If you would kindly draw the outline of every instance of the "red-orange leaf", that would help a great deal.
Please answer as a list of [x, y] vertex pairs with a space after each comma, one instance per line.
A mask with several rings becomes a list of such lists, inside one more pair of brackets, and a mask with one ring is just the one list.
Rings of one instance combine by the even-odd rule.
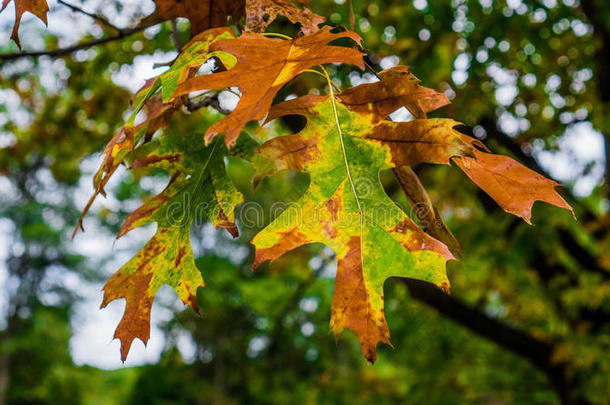
[[509, 157], [474, 150], [474, 157], [456, 157], [452, 159], [468, 176], [474, 182], [491, 197], [507, 212], [523, 218], [527, 223], [531, 224], [531, 210], [535, 201], [543, 201], [553, 205], [573, 211], [569, 204], [559, 195], [555, 189], [559, 184], [531, 170]]
[[210, 46], [210, 51], [224, 51], [234, 55], [238, 59], [235, 67], [227, 71], [199, 76], [182, 83], [174, 93], [174, 97], [181, 96], [195, 91], [219, 89], [236, 86], [241, 90], [242, 96], [234, 111], [225, 118], [208, 129], [205, 135], [207, 144], [218, 134], [226, 132], [226, 142], [229, 147], [233, 146], [242, 129], [247, 122], [262, 119], [268, 111], [277, 92], [288, 82], [308, 68], [327, 63], [346, 63], [364, 67], [361, 53], [355, 49], [326, 45], [331, 41], [341, 38], [350, 38], [359, 43], [361, 37], [350, 31], [332, 34], [329, 27], [325, 27], [316, 33], [291, 40], [272, 38], [257, 34], [247, 33], [236, 39], [217, 41]]

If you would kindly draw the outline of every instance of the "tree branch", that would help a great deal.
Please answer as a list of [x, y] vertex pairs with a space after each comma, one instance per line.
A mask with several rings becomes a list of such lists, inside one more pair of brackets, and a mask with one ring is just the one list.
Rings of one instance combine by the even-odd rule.
[[172, 39], [175, 45], [178, 52], [179, 53], [181, 52], [182, 48], [177, 21], [178, 20], [174, 19], [172, 21], [171, 19], [172, 31]]
[[74, 45], [64, 48], [54, 49], [56, 50], [41, 51], [25, 52], [6, 54], [0, 54], [0, 61], [8, 61], [15, 60], [26, 57], [32, 57], [47, 56], [54, 57], [66, 55], [82, 49], [87, 49], [92, 47], [128, 37], [149, 27], [150, 26], [139, 26], [133, 28], [125, 29], [121, 29], [116, 35], [102, 38]]
[[465, 304], [458, 299], [445, 293], [434, 285], [418, 280], [400, 278], [407, 286], [412, 297], [435, 309], [441, 314], [453, 320], [477, 334], [528, 360], [547, 375], [551, 383], [564, 405], [573, 404], [587, 404], [588, 402], [585, 398], [572, 396], [574, 381], [568, 377], [565, 364], [553, 362], [554, 344], [540, 340], [512, 326], [490, 317], [476, 309]]
[[[601, 44], [596, 51], [596, 71], [598, 90], [601, 101], [606, 104], [606, 108], [610, 109], [610, 27], [604, 17], [605, 14], [598, 9], [599, 3], [593, 0], [581, 0], [581, 9], [591, 24], [592, 24]], [[603, 128], [602, 131], [604, 136], [605, 146], [606, 168], [605, 172], [606, 192], [606, 196], [610, 198], [610, 128]]]
[[63, 5], [71, 9], [76, 12], [83, 14], [117, 31], [117, 32], [121, 32], [121, 29], [108, 21], [105, 17], [96, 14], [90, 13], [77, 6], [68, 3], [63, 0], [58, 0], [58, 3]]
[[218, 94], [213, 94], [215, 95], [208, 96], [199, 101], [188, 100], [184, 105], [184, 106], [189, 113], [194, 112], [201, 108], [211, 106], [217, 111], [222, 114], [227, 115], [232, 112], [222, 108], [218, 99]]

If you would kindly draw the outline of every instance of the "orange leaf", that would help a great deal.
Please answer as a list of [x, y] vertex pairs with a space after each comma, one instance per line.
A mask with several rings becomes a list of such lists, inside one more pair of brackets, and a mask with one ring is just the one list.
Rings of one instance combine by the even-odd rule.
[[531, 210], [535, 201], [542, 201], [569, 210], [574, 214], [573, 210], [567, 202], [559, 195], [555, 189], [559, 184], [531, 170], [509, 157], [482, 152], [474, 149], [474, 157], [460, 156], [452, 159], [467, 175], [474, 182], [501, 206], [507, 212], [523, 218], [527, 223], [531, 225]]
[[276, 38], [270, 38], [257, 34], [247, 33], [236, 39], [217, 41], [210, 46], [210, 51], [223, 51], [234, 55], [238, 59], [235, 67], [227, 71], [195, 77], [179, 85], [173, 96], [175, 97], [202, 90], [212, 90], [238, 86], [242, 93], [241, 98], [234, 111], [224, 119], [210, 127], [206, 132], [205, 139], [207, 144], [218, 134], [226, 131], [226, 143], [230, 148], [234, 145], [241, 130], [247, 122], [262, 119], [268, 111], [277, 92], [287, 83], [305, 70], [318, 65], [329, 63], [346, 63], [364, 67], [361, 53], [354, 49], [326, 44], [340, 38], [350, 38], [359, 43], [361, 38], [355, 33], [348, 31], [335, 34], [330, 32], [330, 27], [325, 27], [316, 33], [288, 41]]
[[104, 288], [104, 296], [101, 308], [105, 307], [114, 300], [124, 298], [126, 302], [124, 314], [113, 336], [121, 341], [121, 359], [125, 361], [131, 345], [135, 338], [139, 338], [145, 345], [148, 341], [150, 332], [150, 318], [151, 308], [157, 291], [162, 285], [167, 284], [173, 287], [185, 305], [190, 305], [195, 311], [199, 312], [196, 296], [196, 292], [199, 287], [205, 287], [200, 271], [195, 267], [193, 255], [189, 245], [189, 237], [190, 227], [171, 227], [159, 229], [153, 237], [142, 250], [109, 279]]

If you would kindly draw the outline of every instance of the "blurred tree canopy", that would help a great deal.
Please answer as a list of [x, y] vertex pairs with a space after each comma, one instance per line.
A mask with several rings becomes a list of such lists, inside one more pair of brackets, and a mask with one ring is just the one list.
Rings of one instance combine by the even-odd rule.
[[[70, 234], [90, 187], [91, 163], [125, 118], [137, 66], [169, 63], [189, 37], [188, 21], [180, 19], [146, 28], [123, 28], [154, 10], [152, 2], [88, 1], [51, 3], [48, 31], [36, 20], [25, 18], [21, 25], [22, 53], [9, 39], [8, 10], [0, 14], [0, 225], [5, 247], [0, 329], [0, 404], [255, 403], [604, 404], [610, 400], [610, 83], [610, 4], [602, 0], [517, 0], [311, 1], [313, 9], [333, 24], [349, 27], [352, 4], [356, 32], [362, 35], [370, 63], [377, 71], [399, 64], [408, 64], [425, 85], [445, 92], [452, 102], [441, 113], [464, 121], [485, 144], [552, 178], [554, 171], [542, 158], [566, 149], [566, 138], [585, 149], [605, 148], [597, 162], [576, 157], [563, 161], [570, 175], [560, 179], [579, 220], [550, 206], [535, 205], [533, 227], [505, 214], [454, 169], [422, 165], [416, 169], [441, 214], [461, 244], [463, 259], [450, 265], [451, 296], [423, 283], [392, 280], [385, 285], [386, 311], [396, 349], [381, 347], [377, 364], [370, 366], [362, 359], [358, 343], [351, 333], [342, 334], [336, 344], [327, 332], [336, 264], [332, 252], [318, 245], [306, 246], [252, 273], [248, 243], [260, 225], [241, 224], [242, 236], [234, 242], [205, 223], [192, 235], [208, 287], [197, 295], [204, 316], [171, 308], [174, 314], [162, 327], [167, 341], [159, 363], [109, 371], [75, 365], [70, 355], [71, 317], [87, 285], [97, 285], [104, 276], [97, 270], [112, 258], [81, 254], [73, 247], [92, 233], [114, 233], [138, 200], [153, 194], [154, 185], [143, 185], [129, 174], [112, 186], [116, 201], [97, 205], [86, 234], [71, 242]], [[307, 179], [292, 172], [265, 179], [254, 193], [249, 188], [250, 170], [238, 161], [230, 161], [229, 172], [249, 200], [265, 205], [275, 201], [294, 201], [302, 192]], [[219, 114], [211, 107], [175, 117], [169, 128], [177, 133], [194, 133]], [[342, 89], [375, 79], [373, 74], [340, 65], [329, 72]], [[277, 100], [325, 87], [324, 79], [305, 74], [279, 92]], [[386, 188], [408, 213], [413, 210], [391, 176], [382, 176]], [[179, 337], [187, 335], [196, 353], [186, 361], [177, 349]], [[270, 26], [273, 32], [289, 32], [295, 28], [281, 17]], [[588, 145], [583, 130], [606, 141]], [[586, 177], [594, 183], [583, 192], [579, 185]], [[81, 10], [112, 22], [111, 27]], [[286, 128], [300, 123], [285, 120]]]

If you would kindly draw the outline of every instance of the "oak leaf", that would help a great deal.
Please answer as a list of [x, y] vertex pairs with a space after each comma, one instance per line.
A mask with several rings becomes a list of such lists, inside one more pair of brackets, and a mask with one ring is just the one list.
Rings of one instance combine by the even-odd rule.
[[[223, 159], [228, 151], [220, 139], [206, 147], [201, 138], [195, 135], [185, 136], [173, 136], [167, 135], [137, 148], [130, 157], [133, 161], [132, 169], [159, 168], [171, 175], [169, 183], [162, 192], [146, 201], [126, 218], [117, 239], [136, 227], [153, 222], [157, 222], [157, 232], [142, 250], [112, 276], [104, 287], [103, 308], [115, 299], [126, 298], [125, 312], [114, 335], [121, 341], [121, 358], [125, 361], [133, 339], [138, 338], [146, 344], [150, 331], [150, 311], [157, 290], [166, 283], [175, 290], [182, 301], [198, 311], [196, 289], [205, 286], [200, 271], [196, 268], [190, 242], [191, 224], [209, 220], [217, 226], [225, 227], [235, 238], [239, 233], [234, 221], [234, 207], [244, 200], [242, 194], [236, 190], [226, 173]], [[242, 152], [251, 151], [254, 145], [253, 141], [245, 141]]]
[[[25, 12], [29, 12], [35, 15], [47, 25], [47, 13], [49, 8], [46, 0], [14, 0], [15, 12], [15, 21], [11, 35], [11, 39], [13, 39], [20, 49], [21, 45], [18, 36], [18, 32], [22, 16]], [[4, 0], [0, 12], [4, 10], [9, 4], [10, 0]]]
[[[331, 331], [338, 333], [346, 328], [354, 331], [359, 339], [366, 359], [374, 362], [377, 342], [389, 343], [389, 333], [383, 312], [383, 283], [387, 278], [395, 276], [414, 278], [433, 283], [447, 290], [449, 285], [445, 271], [445, 261], [454, 258], [445, 245], [425, 233], [399, 209], [385, 193], [378, 178], [380, 170], [422, 163], [449, 164], [452, 160], [506, 209], [529, 220], [528, 214], [534, 199], [540, 199], [561, 207], [570, 209], [554, 189], [555, 183], [526, 169], [511, 159], [478, 150], [486, 148], [480, 142], [458, 131], [461, 124], [449, 119], [418, 119], [408, 122], [379, 121], [378, 110], [356, 113], [329, 97], [307, 96], [277, 104], [270, 111], [268, 121], [280, 116], [300, 114], [307, 118], [307, 125], [301, 132], [267, 141], [258, 149], [256, 165], [259, 177], [285, 169], [297, 170], [310, 174], [310, 185], [305, 194], [258, 234], [252, 242], [256, 248], [254, 268], [267, 260], [272, 260], [301, 245], [316, 242], [324, 243], [336, 252], [338, 265], [331, 316]], [[512, 208], [505, 197], [514, 195], [520, 209]], [[506, 185], [508, 193], [500, 196], [497, 185]], [[449, 233], [443, 236], [452, 243], [453, 237]]]
[[543, 201], [561, 208], [569, 210], [574, 215], [573, 208], [555, 191], [559, 184], [533, 171], [511, 158], [475, 150], [473, 157], [456, 157], [452, 159], [464, 173], [493, 199], [507, 212], [522, 218], [529, 224], [531, 224], [532, 207], [535, 201]]
[[[415, 118], [426, 118], [428, 112], [435, 110], [450, 103], [445, 94], [420, 85], [420, 80], [411, 73], [408, 67], [401, 65], [384, 70], [377, 75], [379, 81], [360, 85], [346, 90], [337, 96], [351, 111], [374, 114], [375, 122], [385, 119], [394, 111], [401, 107], [406, 107]], [[447, 245], [453, 254], [459, 257], [460, 253], [459, 243], [444, 222], [419, 179], [410, 167], [403, 166], [392, 169], [411, 206], [412, 213], [416, 215], [420, 224], [425, 231]]]
[[307, 118], [307, 126], [299, 133], [272, 139], [258, 148], [256, 166], [259, 174], [269, 174], [287, 168], [310, 174], [310, 185], [304, 195], [255, 236], [252, 242], [256, 248], [254, 268], [267, 260], [272, 260], [303, 244], [321, 242], [333, 249], [337, 256], [338, 264], [330, 327], [336, 335], [346, 328], [354, 331], [359, 339], [365, 356], [372, 363], [376, 357], [376, 347], [379, 342], [389, 343], [389, 332], [383, 310], [383, 284], [387, 278], [396, 276], [420, 279], [433, 283], [446, 290], [450, 286], [445, 271], [445, 261], [454, 258], [445, 245], [423, 232], [386, 194], [379, 180], [380, 170], [427, 161], [447, 164], [452, 155], [469, 153], [472, 147], [461, 140], [462, 135], [450, 128], [458, 123], [451, 120], [421, 120], [404, 123], [383, 122], [375, 124], [373, 115], [354, 113], [329, 97], [306, 96], [275, 105], [270, 111], [268, 120], [285, 115], [301, 114]]
[[[282, 15], [289, 19], [293, 24], [300, 24], [302, 32], [307, 35], [313, 33], [319, 29], [319, 25], [325, 21], [325, 18], [316, 14], [310, 10], [310, 5], [308, 1], [300, 0], [246, 0], [246, 31], [261, 33], [265, 31], [268, 26], [276, 19], [278, 15]], [[299, 3], [302, 7], [297, 6]]]
[[166, 104], [162, 102], [161, 96], [156, 96], [147, 100], [144, 104], [147, 115], [147, 119], [143, 122], [135, 126], [128, 124], [124, 125], [115, 133], [102, 152], [104, 159], [100, 167], [93, 178], [94, 192], [87, 203], [83, 210], [72, 235], [74, 237], [79, 229], [84, 229], [83, 224], [84, 218], [88, 212], [96, 198], [99, 194], [106, 195], [105, 186], [118, 168], [123, 162], [125, 158], [141, 140], [149, 140], [156, 131], [166, 127], [175, 111], [179, 108], [180, 102], [176, 101], [172, 103]]
[[361, 37], [350, 31], [332, 34], [327, 26], [313, 34], [289, 40], [268, 37], [258, 34], [246, 33], [238, 38], [230, 40], [220, 40], [210, 45], [210, 51], [225, 51], [237, 57], [236, 66], [227, 71], [197, 76], [179, 85], [173, 97], [182, 96], [195, 91], [220, 89], [236, 86], [243, 93], [234, 111], [225, 118], [208, 129], [205, 134], [205, 139], [208, 144], [217, 134], [226, 133], [225, 141], [229, 147], [233, 146], [241, 130], [247, 122], [262, 119], [268, 111], [277, 92], [287, 83], [305, 70], [320, 64], [333, 63], [345, 63], [363, 67], [362, 53], [352, 48], [326, 45], [330, 42], [342, 38], [350, 38], [358, 43]]

